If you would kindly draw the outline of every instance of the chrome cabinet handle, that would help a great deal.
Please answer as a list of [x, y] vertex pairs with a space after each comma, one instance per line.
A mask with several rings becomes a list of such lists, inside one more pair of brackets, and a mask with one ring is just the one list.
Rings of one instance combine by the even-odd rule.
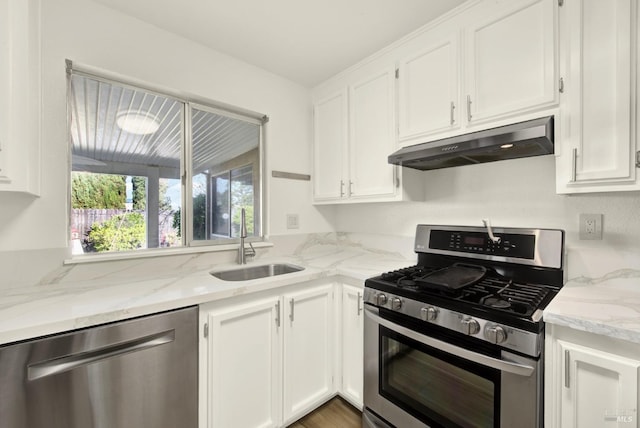
[[573, 148], [572, 151], [572, 167], [571, 178], [571, 182], [576, 182], [577, 178], [577, 148]]
[[340, 180], [340, 197], [344, 197], [345, 196], [344, 191], [344, 181], [342, 180]]
[[570, 354], [569, 350], [565, 350], [564, 355], [564, 367], [565, 371], [564, 376], [564, 384], [565, 388], [570, 388]]
[[470, 96], [471, 95], [467, 95], [467, 118], [469, 123], [472, 120], [471, 107], [472, 102]]
[[27, 377], [30, 381], [72, 370], [86, 365], [129, 353], [135, 352], [169, 343], [175, 341], [175, 330], [170, 330], [163, 332], [115, 344], [90, 351], [83, 352], [28, 365]]
[[357, 313], [358, 317], [360, 315], [362, 311], [362, 307], [361, 303], [362, 295], [359, 291], [357, 294]]
[[280, 327], [281, 320], [280, 319], [280, 301], [278, 301], [275, 306], [276, 310], [276, 317], [275, 319], [277, 328], [278, 327]]
[[290, 313], [289, 317], [291, 322], [295, 321], [294, 320], [294, 300], [292, 297], [290, 300]]
[[386, 320], [375, 314], [368, 306], [365, 310], [365, 315], [373, 320], [377, 323], [409, 338], [432, 347], [475, 363], [502, 371], [525, 377], [531, 376], [536, 368], [526, 365], [502, 360], [474, 352], [424, 335]]
[[455, 107], [455, 103], [452, 101], [451, 100], [450, 107], [450, 125], [454, 125], [455, 121], [454, 114]]
[[354, 194], [352, 187], [353, 187], [353, 181], [350, 180], [349, 183], [348, 193], [349, 195], [350, 196]]

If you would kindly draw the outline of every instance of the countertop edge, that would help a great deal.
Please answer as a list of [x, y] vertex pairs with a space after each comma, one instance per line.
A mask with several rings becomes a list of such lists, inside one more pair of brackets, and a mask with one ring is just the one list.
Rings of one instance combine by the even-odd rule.
[[545, 323], [569, 328], [585, 332], [619, 339], [640, 344], [640, 331], [634, 329], [617, 326], [589, 319], [582, 318], [574, 316], [566, 316], [555, 313], [550, 313], [544, 312], [543, 319]]
[[[44, 316], [40, 319], [32, 323], [21, 324], [16, 327], [7, 326], [5, 330], [0, 329], [0, 346], [6, 346], [18, 342], [71, 331], [153, 314], [170, 310], [222, 300], [244, 295], [253, 294], [285, 287], [290, 285], [301, 284], [324, 278], [330, 281], [342, 277], [364, 282], [362, 278], [357, 275], [351, 275], [334, 267], [320, 268], [306, 266], [303, 271], [266, 278], [237, 282], [222, 281], [215, 278], [212, 283], [208, 272], [201, 272], [195, 276], [190, 276], [190, 281], [199, 281], [198, 277], [207, 278], [208, 287], [203, 287], [202, 293], [195, 292], [184, 297], [164, 298], [141, 303], [145, 296], [134, 296], [124, 304], [119, 305], [113, 310], [102, 309], [81, 315], [74, 314], [71, 306], [68, 316]], [[175, 279], [179, 282], [185, 279]]]

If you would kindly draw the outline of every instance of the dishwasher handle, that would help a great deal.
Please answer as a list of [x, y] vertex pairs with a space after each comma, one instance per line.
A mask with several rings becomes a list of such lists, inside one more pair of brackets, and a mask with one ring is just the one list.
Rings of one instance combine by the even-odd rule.
[[166, 331], [150, 335], [92, 350], [40, 362], [28, 365], [27, 374], [27, 379], [30, 381], [72, 370], [86, 365], [114, 357], [151, 348], [175, 341], [175, 330]]

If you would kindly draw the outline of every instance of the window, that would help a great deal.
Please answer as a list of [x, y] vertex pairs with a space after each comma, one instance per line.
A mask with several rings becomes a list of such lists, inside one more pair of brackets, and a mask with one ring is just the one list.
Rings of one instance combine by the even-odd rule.
[[212, 225], [212, 232], [214, 236], [234, 237], [238, 237], [241, 226], [241, 210], [245, 209], [246, 216], [245, 220], [248, 236], [253, 236], [256, 229], [254, 222], [254, 202], [253, 169], [251, 164], [243, 167], [222, 173], [212, 177], [212, 184], [213, 188], [211, 193], [213, 197], [211, 209], [214, 215], [212, 217], [215, 221]]
[[162, 94], [88, 74], [69, 68], [69, 106], [72, 165], [71, 190], [71, 233], [74, 254], [225, 243], [234, 242], [239, 235], [241, 209], [245, 210], [249, 236], [259, 239], [261, 235], [261, 169], [262, 119], [199, 104], [170, 95]]
[[245, 208], [248, 236], [261, 236], [258, 219], [260, 218], [259, 159], [260, 123], [248, 121], [243, 118], [230, 116], [218, 110], [200, 106], [193, 106], [191, 123], [192, 137], [192, 158], [193, 236], [195, 241], [216, 241], [239, 237], [241, 210]]

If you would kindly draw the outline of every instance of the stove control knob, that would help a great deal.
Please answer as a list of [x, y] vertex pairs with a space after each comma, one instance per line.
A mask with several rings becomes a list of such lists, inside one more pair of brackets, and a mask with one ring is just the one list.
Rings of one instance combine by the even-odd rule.
[[378, 294], [376, 294], [376, 305], [380, 306], [384, 306], [387, 302], [387, 300], [388, 300], [386, 295], [382, 293]]
[[397, 311], [401, 309], [402, 305], [402, 301], [400, 298], [396, 297], [395, 297], [391, 299], [391, 309]]
[[480, 330], [480, 326], [478, 322], [474, 319], [470, 318], [466, 318], [461, 321], [463, 334], [464, 333], [468, 335], [473, 335], [477, 334]]
[[420, 315], [423, 321], [435, 321], [438, 315], [438, 309], [432, 306], [428, 306], [430, 307], [425, 307], [421, 308], [421, 312]]
[[484, 334], [486, 339], [493, 343], [499, 344], [505, 342], [507, 338], [507, 334], [504, 328], [498, 325], [494, 325], [486, 328]]

